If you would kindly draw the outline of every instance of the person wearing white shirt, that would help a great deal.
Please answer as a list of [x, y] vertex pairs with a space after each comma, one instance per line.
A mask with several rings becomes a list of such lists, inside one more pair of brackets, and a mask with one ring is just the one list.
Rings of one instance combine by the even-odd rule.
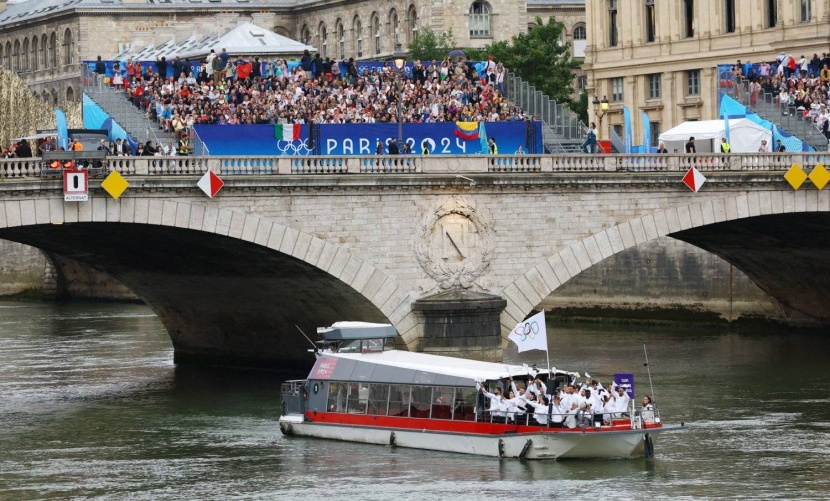
[[501, 388], [496, 387], [493, 391], [493, 393], [486, 391], [483, 387], [479, 385], [480, 390], [484, 396], [490, 399], [490, 404], [489, 411], [493, 421], [504, 421], [507, 415], [508, 406], [501, 392]]
[[616, 418], [623, 417], [624, 414], [628, 412], [629, 405], [631, 400], [624, 387], [614, 385], [613, 390], [616, 394], [614, 397], [614, 417]]
[[535, 410], [534, 414], [534, 418], [538, 424], [543, 426], [547, 426], [548, 422], [549, 408], [545, 395], [538, 395], [538, 401], [536, 402], [530, 400], [526, 400], [526, 405], [531, 407]]
[[559, 395], [558, 394], [553, 396], [551, 407], [551, 412], [549, 426], [556, 428], [561, 428], [565, 426], [565, 421], [568, 416], [570, 408], [564, 406]]

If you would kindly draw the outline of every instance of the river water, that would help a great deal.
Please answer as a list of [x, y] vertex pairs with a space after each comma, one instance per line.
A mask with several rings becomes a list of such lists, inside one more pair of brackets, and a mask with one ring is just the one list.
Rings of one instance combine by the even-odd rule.
[[[830, 337], [807, 333], [750, 334], [668, 328], [622, 328], [603, 325], [549, 327], [552, 364], [561, 369], [586, 371], [607, 381], [614, 372], [634, 372], [637, 397], [651, 391], [643, 363], [643, 343], [647, 345], [656, 399], [665, 422], [687, 421], [689, 432], [661, 436], [654, 459], [525, 462], [281, 436], [277, 425], [280, 373], [206, 370], [174, 367], [171, 342], [153, 312], [141, 305], [0, 303], [0, 499], [82, 498], [137, 499], [370, 499], [563, 499], [730, 498], [828, 499], [830, 488]], [[543, 358], [519, 357], [514, 353], [511, 361], [544, 362]]]

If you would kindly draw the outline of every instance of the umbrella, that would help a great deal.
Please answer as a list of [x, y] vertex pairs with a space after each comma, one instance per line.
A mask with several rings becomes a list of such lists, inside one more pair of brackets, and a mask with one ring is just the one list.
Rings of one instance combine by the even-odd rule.
[[448, 54], [449, 57], [462, 57], [466, 56], [464, 51], [459, 49], [451, 50]]

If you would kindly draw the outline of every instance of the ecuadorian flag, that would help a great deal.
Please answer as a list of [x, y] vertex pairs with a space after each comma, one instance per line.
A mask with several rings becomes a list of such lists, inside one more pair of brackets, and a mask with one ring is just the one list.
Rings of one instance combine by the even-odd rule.
[[456, 122], [455, 135], [465, 140], [473, 140], [479, 138], [479, 126], [478, 122]]

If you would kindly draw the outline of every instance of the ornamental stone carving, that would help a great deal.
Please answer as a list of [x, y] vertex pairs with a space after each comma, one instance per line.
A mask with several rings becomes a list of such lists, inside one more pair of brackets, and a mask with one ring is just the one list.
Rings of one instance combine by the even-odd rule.
[[435, 280], [440, 289], [462, 288], [483, 290], [474, 282], [487, 271], [493, 257], [495, 245], [492, 227], [487, 219], [473, 204], [463, 196], [456, 195], [427, 211], [416, 231], [414, 244], [416, 257], [419, 263], [429, 276]]

